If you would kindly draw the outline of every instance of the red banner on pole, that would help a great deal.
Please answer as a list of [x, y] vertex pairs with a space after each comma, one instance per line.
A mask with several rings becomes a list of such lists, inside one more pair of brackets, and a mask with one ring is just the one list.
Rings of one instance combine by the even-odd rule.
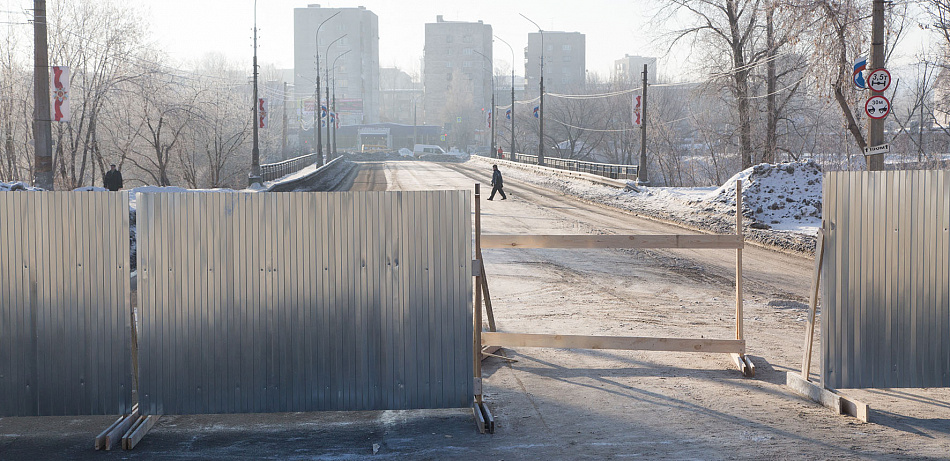
[[266, 128], [267, 118], [268, 113], [267, 112], [267, 107], [265, 98], [260, 98], [258, 102], [258, 112], [259, 128]]
[[70, 121], [69, 98], [69, 68], [65, 66], [52, 66], [53, 76], [53, 121], [66, 122]]

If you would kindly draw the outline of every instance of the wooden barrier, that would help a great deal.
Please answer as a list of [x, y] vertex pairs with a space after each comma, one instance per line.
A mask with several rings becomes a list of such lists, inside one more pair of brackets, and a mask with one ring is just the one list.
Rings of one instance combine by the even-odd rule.
[[[754, 376], [755, 368], [745, 353], [745, 342], [743, 334], [742, 269], [742, 250], [744, 243], [742, 228], [742, 199], [741, 182], [736, 182], [736, 234], [729, 235], [481, 235], [481, 215], [479, 184], [475, 185], [475, 249], [477, 266], [481, 269], [476, 277], [475, 292], [475, 326], [476, 402], [481, 404], [481, 360], [489, 354], [485, 351], [490, 347], [534, 347], [666, 351], [681, 352], [729, 353], [738, 369], [746, 376]], [[490, 328], [490, 332], [483, 332], [482, 318], [483, 294], [488, 295], [482, 252], [482, 248], [509, 248], [532, 249], [551, 248], [574, 249], [646, 248], [707, 249], [736, 249], [736, 331], [734, 339], [626, 337], [512, 333], [496, 333], [493, 313], [487, 305]], [[478, 288], [484, 284], [484, 291]]]

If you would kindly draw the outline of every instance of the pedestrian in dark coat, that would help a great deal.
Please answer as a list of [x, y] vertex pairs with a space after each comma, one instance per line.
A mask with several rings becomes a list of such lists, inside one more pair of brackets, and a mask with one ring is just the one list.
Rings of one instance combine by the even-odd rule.
[[117, 170], [115, 164], [111, 164], [111, 169], [106, 173], [104, 177], [103, 182], [104, 187], [111, 191], [116, 191], [120, 190], [123, 186], [123, 179], [120, 171]]
[[493, 174], [491, 183], [493, 187], [492, 191], [488, 200], [491, 201], [495, 195], [496, 192], [501, 194], [501, 200], [506, 200], [506, 195], [503, 189], [503, 181], [501, 172], [498, 169], [497, 165], [493, 165]]

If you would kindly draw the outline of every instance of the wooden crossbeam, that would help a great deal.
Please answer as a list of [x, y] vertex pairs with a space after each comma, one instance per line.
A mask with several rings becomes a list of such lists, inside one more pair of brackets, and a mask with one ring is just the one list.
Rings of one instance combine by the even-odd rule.
[[481, 332], [482, 346], [521, 347], [539, 347], [581, 349], [602, 349], [692, 352], [745, 354], [745, 340], [739, 340], [672, 338], [640, 337], [589, 336], [572, 335]]
[[820, 386], [815, 383], [809, 381], [797, 373], [793, 372], [786, 372], [786, 385], [795, 392], [800, 395], [823, 405], [839, 414], [844, 414], [852, 416], [864, 422], [870, 422], [871, 414], [871, 408], [867, 404]]
[[569, 249], [634, 248], [683, 248], [706, 249], [741, 249], [744, 243], [741, 235], [729, 234], [731, 235], [481, 235], [481, 248], [562, 248]]
[[138, 422], [123, 436], [122, 441], [123, 448], [126, 450], [131, 450], [142, 440], [147, 433], [157, 422], [161, 415], [149, 415], [140, 417]]

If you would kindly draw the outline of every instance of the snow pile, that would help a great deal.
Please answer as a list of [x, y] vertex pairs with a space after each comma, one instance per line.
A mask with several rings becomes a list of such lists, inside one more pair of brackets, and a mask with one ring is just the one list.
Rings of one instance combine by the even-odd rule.
[[8, 183], [0, 182], [0, 192], [19, 191], [41, 191], [44, 189], [29, 186], [22, 182], [18, 182]]
[[822, 201], [822, 168], [814, 161], [809, 160], [801, 162], [791, 162], [775, 164], [760, 164], [736, 174], [721, 187], [710, 193], [705, 199], [719, 202], [735, 207], [736, 181], [742, 181], [743, 203], [743, 215], [753, 220], [752, 228], [798, 231], [807, 231], [820, 226]]

